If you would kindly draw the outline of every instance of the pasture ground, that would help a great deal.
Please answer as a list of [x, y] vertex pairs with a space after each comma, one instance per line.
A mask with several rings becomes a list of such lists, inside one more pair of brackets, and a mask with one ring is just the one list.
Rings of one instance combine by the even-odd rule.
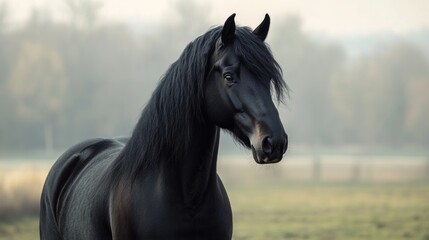
[[[429, 182], [397, 183], [358, 183], [354, 184], [340, 183], [289, 183], [269, 181], [265, 182], [226, 185], [234, 212], [234, 240], [312, 239], [325, 240], [349, 240], [362, 239], [391, 240], [400, 239], [429, 240]], [[38, 219], [36, 215], [7, 219], [0, 219], [0, 240], [23, 240], [38, 239]]]
[[267, 239], [293, 239], [344, 240], [365, 239], [388, 240], [400, 239], [429, 240], [429, 184], [425, 183], [409, 184], [381, 184], [377, 185], [371, 184], [326, 184], [266, 185], [238, 187], [229, 190], [234, 210], [235, 235], [234, 239], [246, 240]]

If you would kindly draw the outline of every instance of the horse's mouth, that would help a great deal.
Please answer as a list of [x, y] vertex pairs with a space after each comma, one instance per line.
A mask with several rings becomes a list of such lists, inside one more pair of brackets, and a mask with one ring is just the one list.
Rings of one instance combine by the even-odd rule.
[[282, 160], [282, 156], [278, 157], [270, 157], [266, 155], [266, 154], [261, 151], [257, 151], [253, 145], [251, 146], [252, 152], [252, 154], [254, 159], [256, 163], [261, 164], [271, 164], [280, 162]]

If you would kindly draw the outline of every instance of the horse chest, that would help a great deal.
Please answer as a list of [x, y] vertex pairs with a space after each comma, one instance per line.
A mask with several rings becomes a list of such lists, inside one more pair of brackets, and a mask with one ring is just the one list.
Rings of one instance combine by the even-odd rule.
[[159, 209], [154, 209], [153, 211], [149, 211], [134, 225], [134, 229], [139, 237], [150, 239], [231, 239], [232, 227], [226, 214], [224, 214], [222, 208], [217, 212], [206, 212], [202, 211], [197, 213], [193, 213], [189, 210], [185, 209], [182, 212]]
[[226, 196], [215, 191], [208, 193], [199, 203], [192, 206], [185, 205], [182, 200], [170, 192], [159, 194], [155, 193], [141, 195], [141, 201], [133, 203], [132, 220], [132, 231], [135, 232], [136, 238], [149, 239], [231, 239], [232, 233], [232, 215], [230, 205]]

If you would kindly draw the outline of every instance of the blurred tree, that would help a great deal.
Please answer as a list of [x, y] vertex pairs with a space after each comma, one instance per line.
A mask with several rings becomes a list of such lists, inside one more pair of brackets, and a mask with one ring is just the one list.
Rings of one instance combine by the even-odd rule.
[[8, 14], [8, 6], [5, 1], [1, 2], [0, 3], [0, 36], [4, 30], [5, 26], [5, 22]]
[[[10, 107], [8, 106], [5, 88], [4, 86], [7, 73], [8, 73], [8, 63], [6, 49], [7, 46], [6, 39], [7, 38], [4, 33], [5, 29], [6, 21], [8, 10], [6, 3], [4, 1], [0, 3], [0, 108], [2, 117], [0, 117], [0, 136], [7, 136], [6, 129], [6, 123], [7, 123], [5, 115], [8, 116]], [[4, 145], [6, 141], [5, 137], [0, 137], [0, 146]]]
[[201, 35], [207, 30], [210, 25], [207, 21], [208, 9], [210, 9], [206, 2], [191, 0], [180, 0], [173, 3], [171, 9], [175, 9], [167, 15], [172, 15], [176, 18], [175, 22], [170, 19], [166, 19], [158, 25], [158, 28], [153, 35], [149, 36], [143, 40], [144, 62], [142, 62], [142, 67], [144, 70], [147, 81], [146, 85], [150, 95], [150, 93], [163, 73], [167, 70], [168, 66], [175, 61], [186, 46], [189, 43], [199, 35]]
[[332, 95], [332, 77], [340, 67], [344, 59], [341, 48], [333, 44], [324, 44], [315, 39], [311, 38], [302, 32], [301, 21], [298, 17], [289, 17], [283, 23], [277, 24], [274, 30], [270, 41], [272, 46], [273, 51], [281, 65], [284, 66], [284, 76], [292, 91], [290, 102], [289, 114], [282, 113], [287, 123], [287, 128], [290, 133], [292, 139], [296, 142], [304, 143], [312, 145], [327, 144], [334, 142], [337, 123], [337, 119], [332, 106], [333, 102]]
[[18, 115], [30, 123], [41, 122], [44, 127], [44, 131], [45, 147], [47, 151], [52, 151], [53, 147], [53, 124], [55, 124], [56, 113], [62, 108], [64, 96], [68, 83], [66, 76], [64, 74], [64, 69], [61, 57], [54, 49], [42, 44], [28, 41], [23, 43], [16, 62], [11, 71], [11, 75], [8, 82], [7, 87], [12, 98], [16, 100], [17, 104], [16, 110]]
[[400, 43], [382, 49], [370, 55], [364, 56], [352, 63], [346, 71], [336, 76], [336, 83], [338, 103], [335, 105], [344, 126], [347, 130], [342, 133], [350, 136], [348, 140], [377, 146], [381, 145], [402, 146], [408, 144], [412, 145], [427, 142], [427, 138], [423, 137], [428, 135], [428, 109], [429, 99], [425, 93], [429, 88], [429, 63], [420, 50], [410, 44]]
[[[392, 71], [390, 71], [393, 80], [402, 83], [396, 84], [392, 90], [392, 98], [404, 97], [403, 102], [399, 107], [402, 111], [394, 111], [396, 114], [391, 117], [399, 120], [398, 112], [403, 114], [401, 125], [403, 133], [403, 141], [414, 144], [420, 144], [424, 147], [429, 145], [429, 95], [427, 94], [429, 91], [429, 60], [421, 49], [409, 43], [402, 42], [392, 46], [388, 57]], [[402, 96], [397, 93], [400, 91], [404, 92]], [[397, 136], [390, 136], [393, 138]], [[397, 110], [398, 106], [394, 109]]]
[[64, 0], [66, 8], [69, 13], [71, 22], [75, 28], [92, 29], [96, 23], [98, 19], [99, 11], [101, 7], [101, 3], [96, 1], [90, 0]]
[[[4, 32], [5, 30], [6, 20], [8, 12], [8, 8], [5, 2], [0, 2], [0, 85], [1, 87], [4, 82], [5, 76], [6, 71], [7, 73], [7, 67], [6, 69], [7, 64], [6, 51], [6, 42], [7, 36], [5, 36]], [[0, 92], [1, 90], [3, 88], [0, 88]]]

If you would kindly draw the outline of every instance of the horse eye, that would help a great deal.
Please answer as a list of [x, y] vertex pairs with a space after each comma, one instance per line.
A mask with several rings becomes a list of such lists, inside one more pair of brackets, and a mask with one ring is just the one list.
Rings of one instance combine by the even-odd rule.
[[233, 78], [232, 74], [229, 73], [225, 73], [224, 75], [224, 79], [230, 84], [236, 83], [235, 82]]

